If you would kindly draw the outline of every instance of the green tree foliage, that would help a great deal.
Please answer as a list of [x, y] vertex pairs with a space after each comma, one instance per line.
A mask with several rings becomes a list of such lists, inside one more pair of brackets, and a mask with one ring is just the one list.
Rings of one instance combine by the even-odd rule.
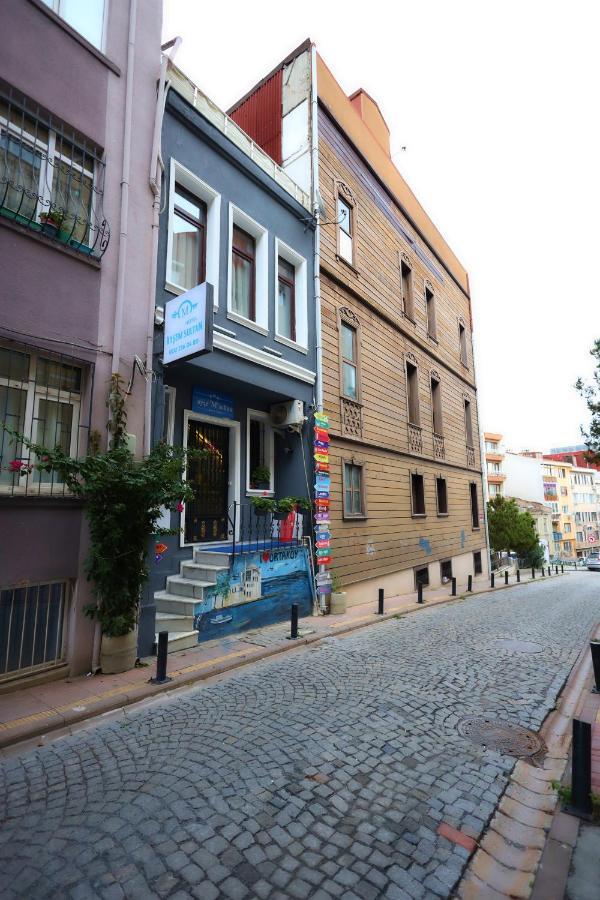
[[535, 551], [539, 544], [533, 517], [527, 512], [521, 512], [514, 500], [497, 495], [488, 502], [488, 525], [491, 548], [497, 551], [515, 552], [521, 558], [526, 558]]
[[595, 360], [596, 367], [591, 384], [586, 384], [580, 377], [574, 386], [584, 398], [591, 416], [591, 420], [588, 430], [580, 428], [589, 452], [588, 458], [591, 463], [600, 463], [600, 338], [595, 340], [594, 345], [589, 353]]

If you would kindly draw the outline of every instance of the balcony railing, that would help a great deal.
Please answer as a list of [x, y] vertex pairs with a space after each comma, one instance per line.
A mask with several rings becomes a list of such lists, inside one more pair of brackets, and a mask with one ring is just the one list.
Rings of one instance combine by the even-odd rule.
[[0, 81], [0, 216], [80, 253], [97, 259], [101, 258], [109, 243], [110, 230], [103, 212], [104, 165], [100, 150], [87, 139], [47, 113], [39, 106]]
[[470, 446], [467, 443], [466, 448], [466, 452], [467, 466], [473, 468], [475, 467], [475, 452], [474, 447]]
[[436, 459], [445, 459], [445, 442], [443, 436], [435, 433], [433, 433], [433, 439], [434, 455]]
[[422, 454], [423, 450], [422, 439], [422, 431], [421, 427], [408, 422], [408, 430], [409, 450], [414, 453]]
[[238, 554], [260, 551], [270, 552], [279, 549], [298, 546], [302, 543], [303, 537], [310, 533], [310, 511], [292, 513], [281, 519], [271, 512], [261, 515], [251, 503], [245, 504], [234, 502], [229, 508], [229, 533], [231, 540], [231, 552], [234, 558]]

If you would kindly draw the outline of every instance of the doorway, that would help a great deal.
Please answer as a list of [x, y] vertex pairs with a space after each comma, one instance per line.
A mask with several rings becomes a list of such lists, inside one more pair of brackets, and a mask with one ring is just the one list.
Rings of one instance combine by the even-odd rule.
[[229, 524], [228, 515], [230, 484], [230, 428], [220, 424], [190, 418], [187, 423], [187, 449], [206, 451], [201, 459], [189, 459], [186, 479], [193, 487], [195, 496], [193, 501], [186, 502], [185, 513], [184, 540], [186, 544], [224, 541], [228, 539]]

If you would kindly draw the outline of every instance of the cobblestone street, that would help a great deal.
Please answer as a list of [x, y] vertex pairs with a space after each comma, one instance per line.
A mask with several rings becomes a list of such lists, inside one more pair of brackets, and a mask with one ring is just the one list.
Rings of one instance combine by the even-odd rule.
[[[479, 747], [460, 735], [456, 725], [463, 716], [484, 714], [538, 730], [594, 625], [600, 618], [600, 576], [585, 572], [422, 611], [239, 670], [225, 678], [209, 683], [0, 764], [0, 892], [3, 898], [178, 898], [345, 898], [450, 897], [469, 851], [437, 833], [442, 821], [477, 840], [494, 810], [516, 760]], [[539, 652], [516, 652], [494, 643], [506, 638], [539, 643]]]

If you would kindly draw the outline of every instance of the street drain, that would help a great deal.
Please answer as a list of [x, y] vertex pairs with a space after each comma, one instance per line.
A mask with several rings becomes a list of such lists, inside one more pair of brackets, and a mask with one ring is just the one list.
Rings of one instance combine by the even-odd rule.
[[538, 653], [542, 651], [542, 646], [536, 643], [532, 642], [509, 639], [500, 639], [493, 641], [491, 647], [495, 649], [503, 649], [519, 653]]
[[458, 730], [461, 735], [486, 748], [519, 758], [531, 758], [544, 751], [545, 747], [543, 740], [535, 733], [519, 725], [480, 716], [464, 718], [458, 724]]

